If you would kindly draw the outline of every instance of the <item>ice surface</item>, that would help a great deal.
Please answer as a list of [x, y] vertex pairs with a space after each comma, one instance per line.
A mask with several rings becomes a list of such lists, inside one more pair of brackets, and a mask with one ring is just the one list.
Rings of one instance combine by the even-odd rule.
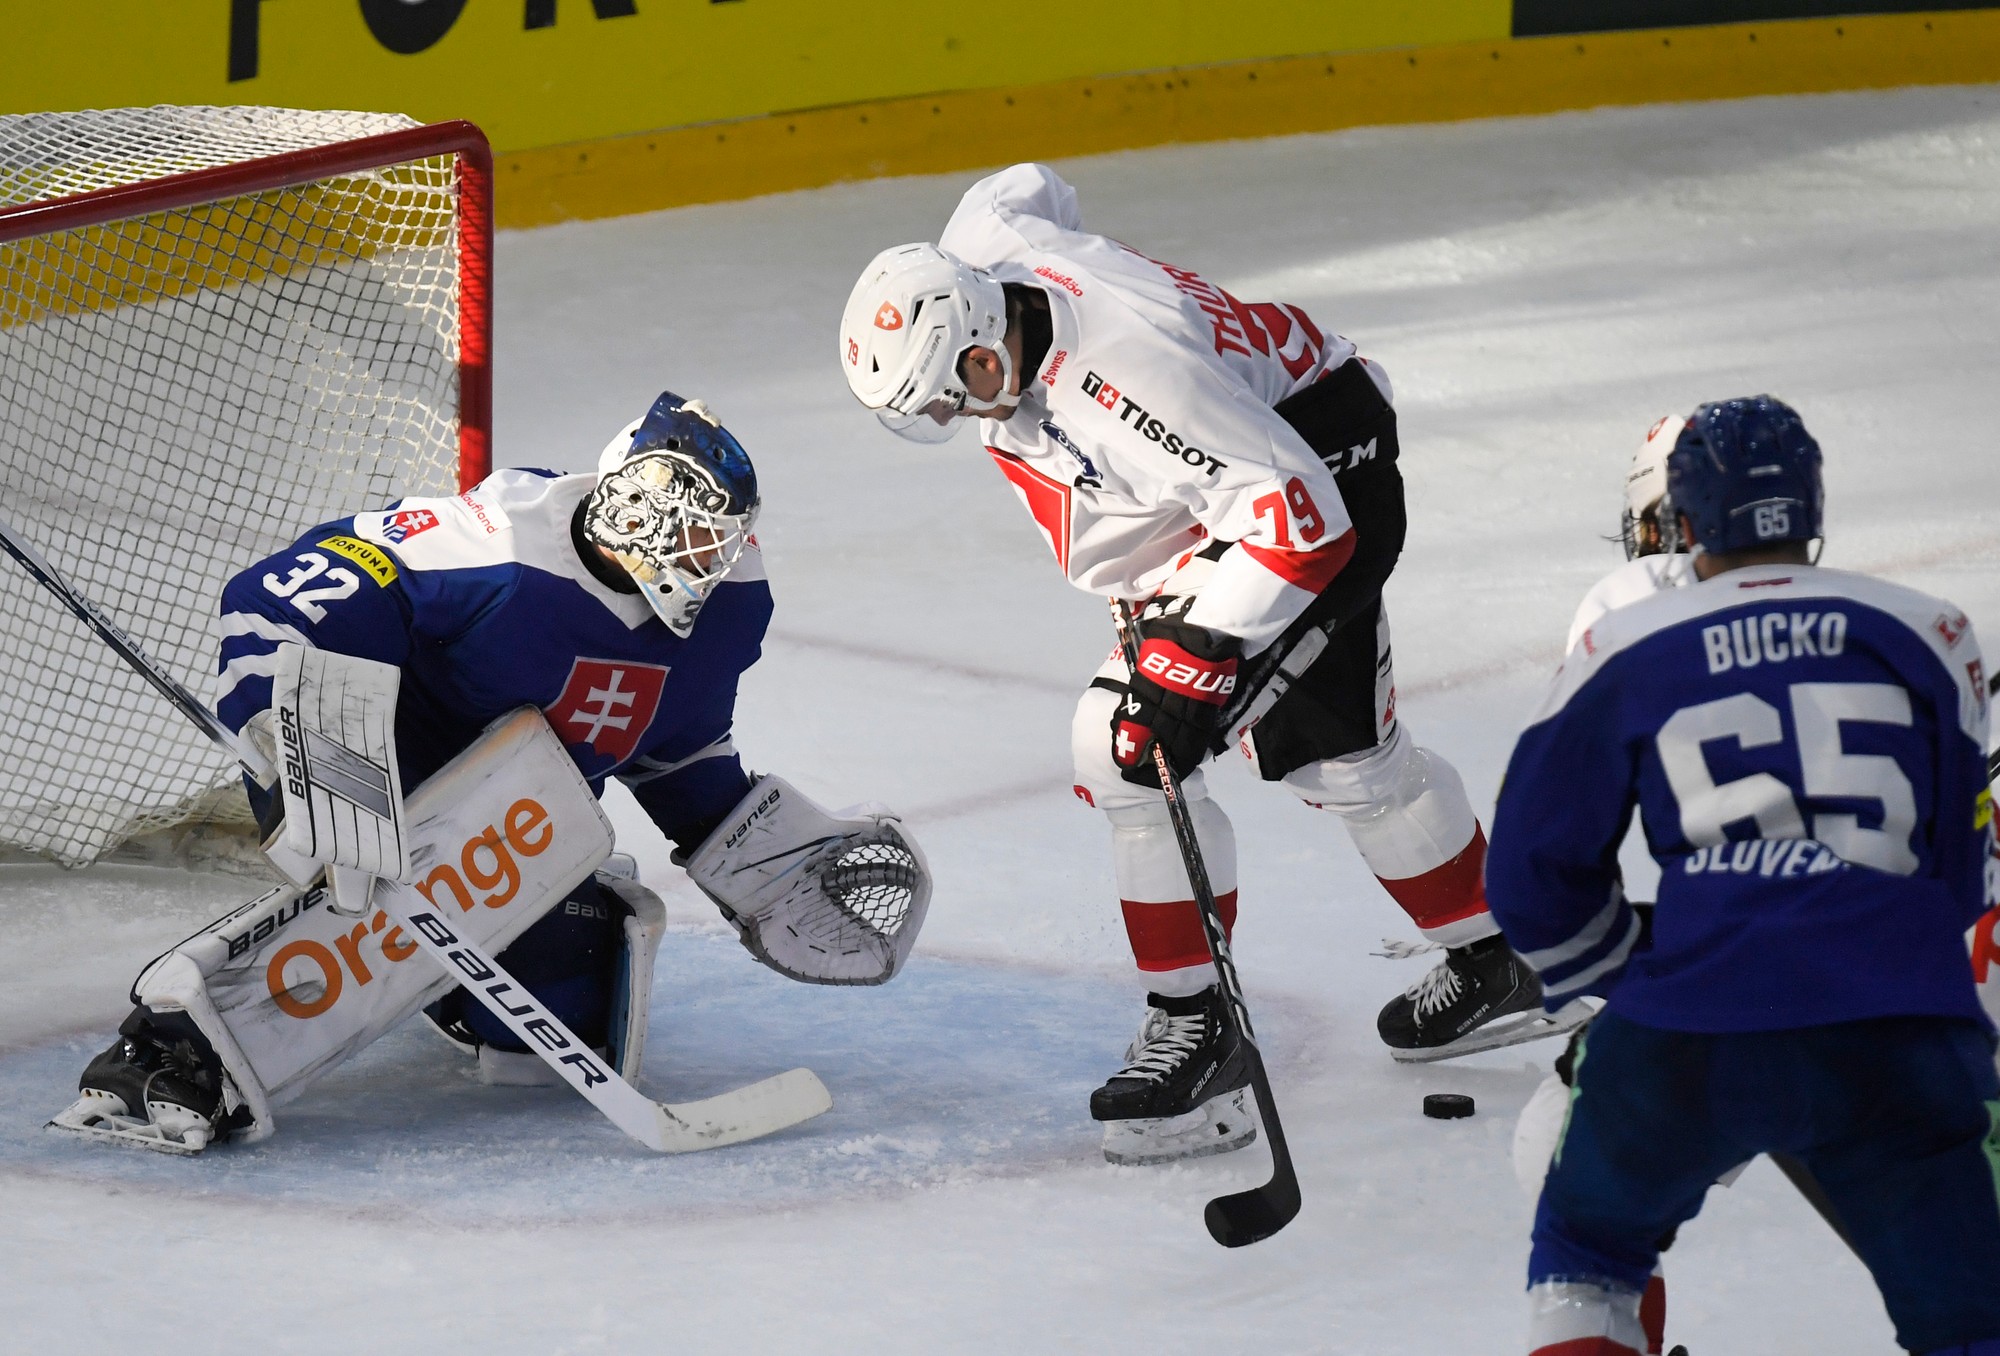
[[[578, 469], [664, 386], [709, 399], [758, 459], [778, 621], [742, 696], [738, 747], [830, 804], [881, 798], [908, 812], [940, 880], [925, 940], [905, 977], [881, 991], [790, 986], [744, 956], [626, 803], [613, 812], [671, 911], [644, 1087], [672, 1101], [806, 1063], [827, 1079], [836, 1111], [766, 1142], [675, 1160], [645, 1155], [564, 1092], [481, 1088], [426, 1031], [404, 1030], [284, 1112], [276, 1139], [182, 1163], [67, 1142], [38, 1130], [121, 1013], [128, 974], [244, 891], [242, 884], [128, 869], [0, 874], [0, 1349], [125, 1348], [171, 1336], [250, 1351], [519, 1353], [996, 1351], [1438, 1353], [1519, 1351], [1528, 1208], [1508, 1164], [1512, 1119], [1557, 1050], [1537, 1045], [1422, 1069], [1393, 1065], [1373, 1037], [1374, 1010], [1424, 964], [1370, 958], [1378, 937], [1409, 932], [1332, 823], [1231, 764], [1212, 780], [1243, 841], [1241, 964], [1303, 1177], [1305, 1213], [1273, 1241], [1224, 1253], [1200, 1226], [1202, 1202], [1266, 1174], [1262, 1150], [1160, 1171], [1105, 1166], [1082, 1104], [1137, 1024], [1101, 823], [1069, 796], [1065, 738], [1073, 695], [1110, 643], [1103, 606], [1061, 582], [1036, 531], [968, 436], [941, 449], [901, 445], [850, 404], [833, 358], [835, 319], [858, 267], [885, 244], [934, 235], [970, 175], [902, 180], [502, 236], [497, 444], [503, 461]], [[1066, 163], [1089, 223], [1253, 298], [1297, 301], [1388, 367], [1398, 389], [1413, 532], [1390, 592], [1403, 715], [1486, 803], [1581, 592], [1610, 565], [1624, 461], [1657, 414], [1767, 389], [1797, 404], [1828, 453], [1830, 561], [1947, 594], [2000, 636], [2000, 463], [1990, 449], [2000, 290], [2000, 89], [1972, 88], [1654, 108], [1134, 153]], [[1863, 1270], [1762, 1163], [1712, 1200], [1670, 1254], [1673, 1336], [1699, 1355], [1889, 1352], [1894, 1340]], [[1425, 1121], [1422, 1093], [1472, 1092], [1475, 1119]]]

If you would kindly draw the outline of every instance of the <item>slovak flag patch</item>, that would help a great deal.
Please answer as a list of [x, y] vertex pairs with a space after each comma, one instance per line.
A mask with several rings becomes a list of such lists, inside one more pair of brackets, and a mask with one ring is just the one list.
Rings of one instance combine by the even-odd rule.
[[[577, 658], [559, 697], [543, 711], [560, 739], [571, 748], [587, 746], [613, 768], [631, 759], [656, 713], [669, 669], [661, 666], [634, 662]], [[601, 775], [585, 767], [586, 775]]]
[[437, 514], [428, 509], [398, 511], [388, 515], [382, 529], [382, 535], [389, 543], [399, 544], [438, 525], [439, 521]]

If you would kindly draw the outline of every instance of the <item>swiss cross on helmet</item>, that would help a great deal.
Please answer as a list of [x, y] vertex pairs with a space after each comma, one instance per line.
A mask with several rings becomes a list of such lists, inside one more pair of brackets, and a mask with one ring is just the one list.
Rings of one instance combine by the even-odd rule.
[[849, 298], [841, 322], [839, 360], [851, 390], [889, 429], [918, 442], [937, 443], [951, 438], [968, 393], [958, 370], [960, 357], [974, 345], [995, 351], [1002, 366], [1002, 393], [994, 403], [1009, 408], [1020, 398], [1006, 393], [1012, 383], [1011, 358], [1005, 347], [1006, 311], [1004, 287], [989, 274], [930, 244], [917, 242], [883, 251], [864, 269]]
[[1823, 499], [1820, 449], [1793, 408], [1768, 395], [1705, 404], [1696, 409], [1679, 435], [1667, 463], [1668, 495], [1675, 510], [1688, 518], [1698, 547], [1711, 554], [1753, 550], [1784, 542], [1809, 541], [1821, 536]]
[[633, 577], [652, 609], [675, 634], [687, 637], [704, 602], [735, 564], [747, 544], [760, 506], [754, 470], [744, 449], [702, 402], [664, 391], [645, 416], [615, 437], [600, 457], [598, 482], [588, 498], [584, 524], [585, 537], [610, 551]]

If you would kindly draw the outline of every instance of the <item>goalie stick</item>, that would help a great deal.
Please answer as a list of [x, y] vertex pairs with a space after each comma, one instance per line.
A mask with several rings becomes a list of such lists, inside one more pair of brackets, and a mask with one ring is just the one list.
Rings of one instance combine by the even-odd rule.
[[[1262, 1052], [1257, 1045], [1224, 928], [1179, 779], [1157, 739], [1152, 746], [1153, 759], [1209, 950], [1225, 999], [1224, 1012], [1249, 1055], [1251, 1081], [1272, 1158], [1273, 1176], [1264, 1186], [1211, 1199], [1204, 1210], [1204, 1220], [1214, 1240], [1233, 1249], [1260, 1241], [1283, 1229], [1300, 1211], [1302, 1199], [1297, 1176], [1279, 1119]], [[1138, 643], [1129, 606], [1112, 599], [1113, 614], [1129, 671], [1138, 674]]]
[[[803, 1067], [700, 1101], [676, 1105], [654, 1102], [633, 1088], [476, 944], [457, 935], [438, 911], [420, 898], [407, 904], [385, 889], [373, 901], [435, 960], [600, 1112], [636, 1141], [658, 1152], [677, 1154], [760, 1138], [821, 1114], [831, 1107], [830, 1095], [816, 1075]], [[187, 689], [164, 671], [1, 518], [0, 545], [177, 709], [259, 781], [268, 783], [277, 772], [260, 751], [227, 727]]]

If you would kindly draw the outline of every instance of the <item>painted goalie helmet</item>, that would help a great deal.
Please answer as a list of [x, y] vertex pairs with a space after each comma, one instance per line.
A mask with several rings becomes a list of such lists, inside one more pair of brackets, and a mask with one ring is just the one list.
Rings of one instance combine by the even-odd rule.
[[760, 505], [755, 472], [744, 449], [702, 402], [664, 391], [644, 417], [620, 432], [600, 455], [598, 482], [586, 502], [585, 537], [611, 552], [634, 579], [652, 609], [677, 636], [687, 637], [704, 602], [736, 563], [748, 543]]

